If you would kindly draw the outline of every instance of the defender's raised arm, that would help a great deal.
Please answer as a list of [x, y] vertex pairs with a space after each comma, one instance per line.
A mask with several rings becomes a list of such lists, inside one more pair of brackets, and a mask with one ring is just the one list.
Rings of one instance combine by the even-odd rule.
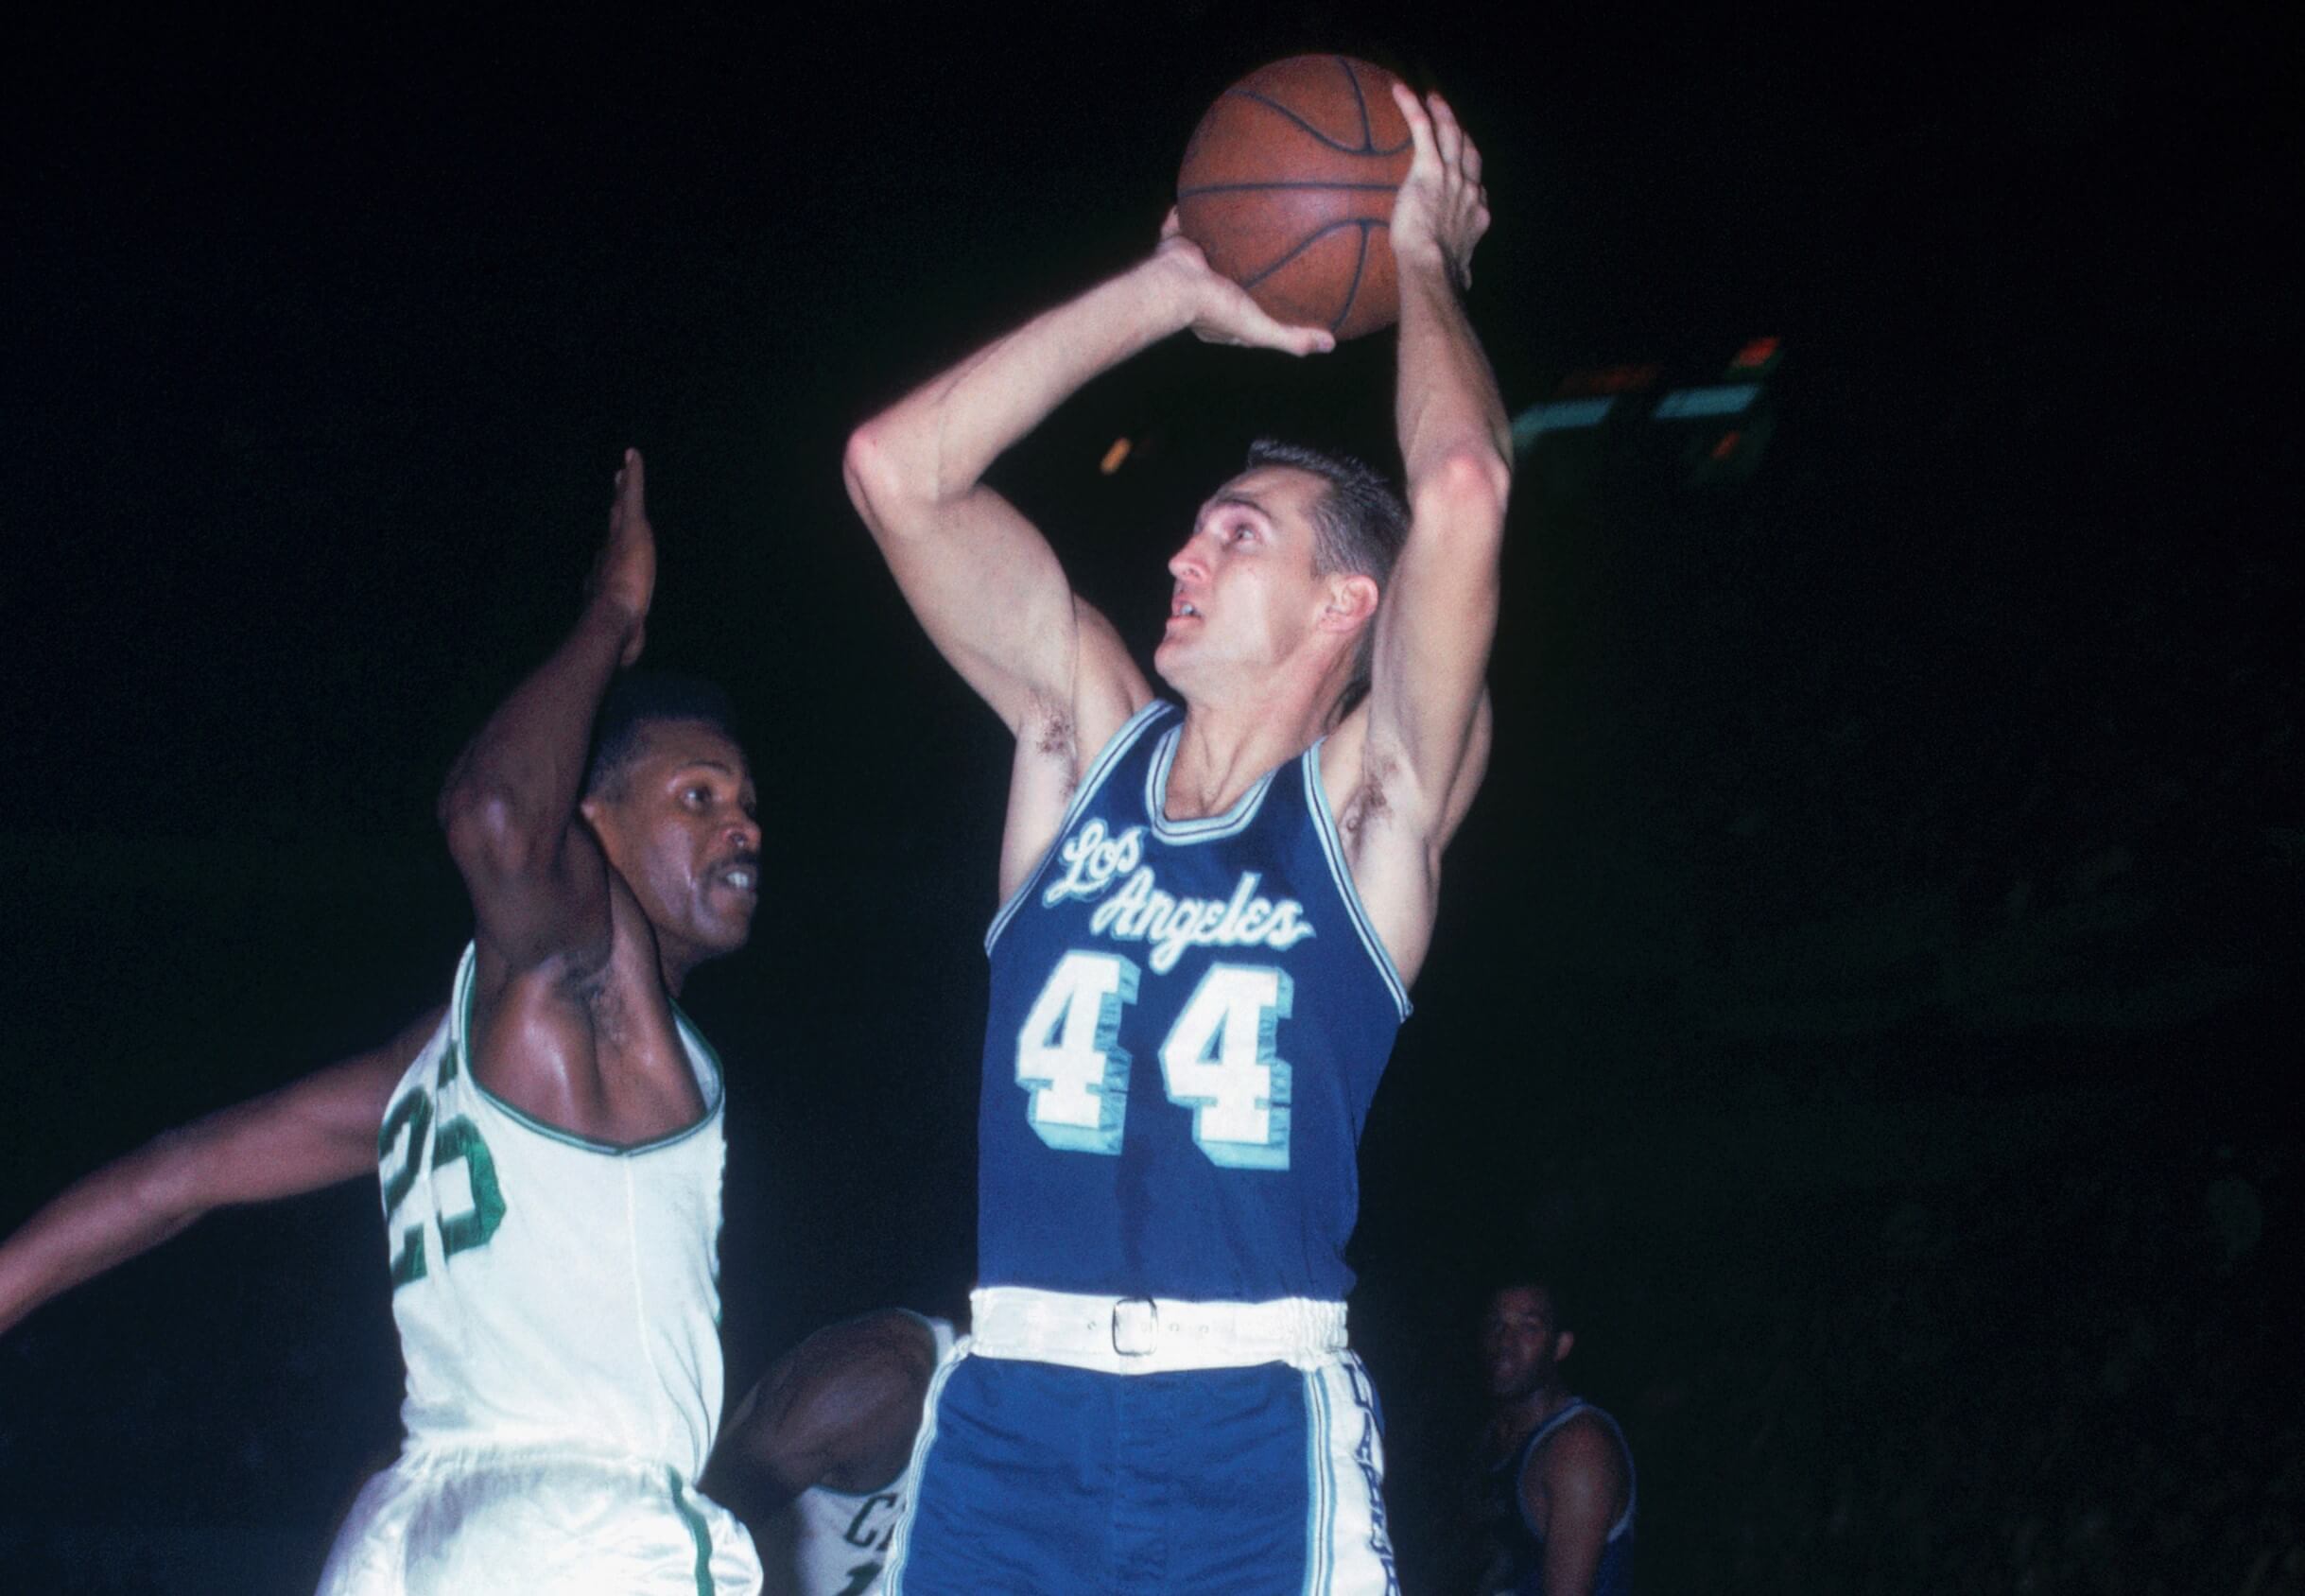
[[484, 989], [498, 986], [507, 976], [559, 960], [577, 970], [595, 970], [607, 958], [611, 937], [608, 874], [601, 849], [578, 814], [595, 714], [615, 671], [639, 655], [653, 586], [656, 552], [645, 508], [644, 465], [636, 451], [628, 450], [618, 475], [608, 537], [595, 569], [585, 608], [568, 637], [496, 710], [458, 760], [440, 798], [440, 817], [473, 901]]

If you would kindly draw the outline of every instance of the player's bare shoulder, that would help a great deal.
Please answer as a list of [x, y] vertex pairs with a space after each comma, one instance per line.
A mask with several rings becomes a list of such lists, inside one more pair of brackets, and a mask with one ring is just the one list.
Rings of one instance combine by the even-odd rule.
[[1412, 980], [1425, 954], [1437, 908], [1443, 853], [1464, 819], [1485, 771], [1489, 743], [1489, 710], [1484, 694], [1461, 761], [1445, 791], [1430, 791], [1420, 787], [1400, 753], [1371, 734], [1371, 718], [1366, 701], [1346, 716], [1320, 746], [1320, 772], [1323, 788], [1357, 892], [1379, 937], [1405, 980]]
[[1078, 640], [1069, 682], [1031, 692], [1018, 724], [1000, 859], [1000, 894], [1004, 899], [1015, 891], [1055, 841], [1066, 811], [1086, 774], [1103, 750], [1152, 696], [1152, 689], [1109, 619], [1077, 596], [1073, 601]]
[[[1348, 863], [1364, 896], [1387, 876], [1406, 865], [1420, 868], [1427, 850], [1437, 853], [1440, 841], [1428, 835], [1433, 828], [1422, 824], [1413, 796], [1403, 789], [1408, 777], [1401, 759], [1370, 737], [1370, 719], [1365, 703], [1345, 717], [1322, 744], [1320, 757], [1322, 783]], [[1372, 872], [1379, 873], [1379, 881], [1368, 880]]]

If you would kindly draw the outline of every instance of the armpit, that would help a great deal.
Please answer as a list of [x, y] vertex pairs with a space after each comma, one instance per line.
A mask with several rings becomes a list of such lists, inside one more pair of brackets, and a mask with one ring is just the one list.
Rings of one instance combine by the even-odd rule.
[[1031, 699], [1020, 744], [1030, 750], [1035, 761], [1063, 772], [1063, 800], [1068, 802], [1078, 778], [1079, 752], [1078, 723], [1071, 707], [1045, 695], [1036, 693]]
[[1339, 829], [1348, 842], [1372, 825], [1381, 825], [1396, 817], [1392, 793], [1400, 774], [1397, 759], [1370, 753], [1365, 755], [1361, 776], [1338, 819]]
[[1072, 762], [1077, 753], [1077, 728], [1069, 714], [1062, 711], [1042, 713], [1040, 702], [1035, 703], [1034, 749], [1040, 756]]

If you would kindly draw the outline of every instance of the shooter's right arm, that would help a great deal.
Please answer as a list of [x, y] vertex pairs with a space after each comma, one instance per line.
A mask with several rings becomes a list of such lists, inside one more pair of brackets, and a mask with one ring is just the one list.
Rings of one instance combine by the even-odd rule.
[[844, 461], [848, 491], [913, 610], [940, 651], [1017, 734], [1041, 720], [1070, 719], [1093, 696], [1117, 701], [1116, 727], [1150, 692], [1107, 622], [1078, 600], [1042, 533], [981, 479], [994, 461], [1082, 386], [1161, 339], [1190, 326], [1204, 338], [1310, 353], [1333, 342], [1324, 331], [1282, 326], [1215, 273], [1172, 226], [1152, 257], [984, 347], [864, 425], [851, 438]]
[[439, 1023], [437, 1008], [384, 1047], [338, 1063], [274, 1091], [168, 1132], [78, 1181], [51, 1201], [0, 1244], [0, 1331], [6, 1331], [46, 1301], [177, 1235], [214, 1208], [292, 1197], [376, 1171], [376, 1136], [393, 1088]]

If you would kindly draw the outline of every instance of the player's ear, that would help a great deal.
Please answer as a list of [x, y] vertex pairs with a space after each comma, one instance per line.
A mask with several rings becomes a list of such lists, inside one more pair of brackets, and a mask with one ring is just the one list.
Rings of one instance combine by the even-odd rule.
[[613, 805], [598, 792], [592, 792], [580, 799], [579, 815], [591, 830], [612, 866], [615, 866], [615, 835], [613, 821]]
[[1571, 1330], [1563, 1330], [1556, 1333], [1554, 1338], [1553, 1358], [1556, 1362], [1566, 1360], [1572, 1350], [1575, 1340], [1575, 1333]]
[[1321, 621], [1324, 630], [1351, 631], [1372, 621], [1379, 599], [1379, 588], [1372, 578], [1359, 572], [1339, 572], [1329, 578]]

